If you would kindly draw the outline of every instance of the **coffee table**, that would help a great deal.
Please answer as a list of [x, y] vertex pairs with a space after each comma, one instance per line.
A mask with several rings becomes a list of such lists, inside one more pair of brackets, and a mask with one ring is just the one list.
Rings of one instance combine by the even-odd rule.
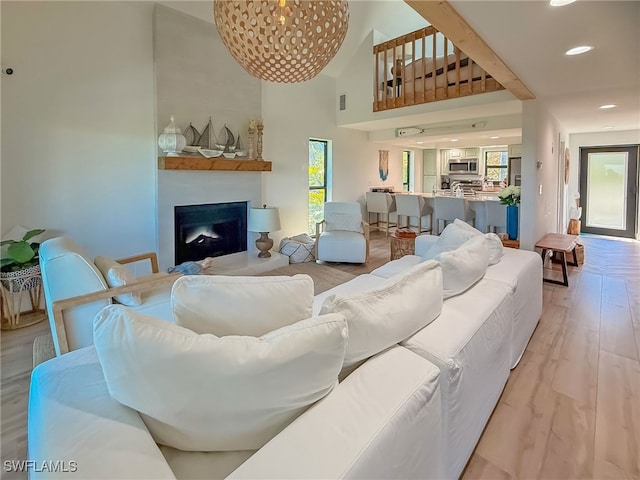
[[563, 281], [553, 279], [543, 278], [545, 282], [568, 286], [567, 264], [566, 257], [566, 252], [572, 252], [573, 256], [573, 262], [568, 264], [574, 266], [578, 266], [578, 263], [575, 250], [577, 235], [560, 234], [554, 233], [549, 233], [536, 243], [535, 247], [541, 249], [541, 256], [544, 264], [544, 262], [547, 251], [557, 252], [560, 257], [563, 275]]

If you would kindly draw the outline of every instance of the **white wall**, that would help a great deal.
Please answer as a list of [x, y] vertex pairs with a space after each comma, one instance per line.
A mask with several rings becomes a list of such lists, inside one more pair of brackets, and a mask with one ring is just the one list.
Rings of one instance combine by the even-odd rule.
[[[523, 101], [522, 167], [522, 194], [520, 210], [520, 242], [523, 249], [533, 250], [535, 243], [547, 233], [558, 232], [558, 203], [559, 199], [558, 178], [558, 137], [567, 138], [562, 128], [541, 102], [537, 100]], [[541, 168], [538, 168], [538, 162], [541, 162]]]
[[[629, 145], [640, 145], [640, 130], [629, 130], [625, 131], [601, 132], [574, 134], [570, 134], [571, 153], [571, 170], [568, 191], [568, 197], [571, 205], [573, 205], [574, 193], [579, 192], [580, 158], [580, 147], [614, 146]], [[637, 208], [638, 217], [636, 224], [640, 230], [640, 204]], [[636, 231], [636, 238], [640, 240], [640, 233]], [[639, 179], [635, 179], [637, 183]]]
[[[336, 127], [336, 88], [334, 79], [320, 74], [309, 82], [283, 85], [263, 82], [262, 91], [262, 109], [265, 126], [264, 135], [265, 158], [273, 162], [273, 173], [263, 175], [263, 202], [280, 208], [282, 229], [271, 236], [278, 242], [280, 238], [308, 231], [308, 139], [313, 138], [331, 140], [333, 161], [332, 190], [334, 201], [364, 201], [364, 193], [372, 186], [393, 186], [398, 189], [402, 186], [401, 148], [370, 143], [365, 132]], [[378, 174], [378, 149], [389, 149], [389, 176], [385, 183], [381, 181]]]
[[[246, 148], [248, 124], [250, 118], [261, 117], [261, 93], [260, 80], [250, 76], [231, 56], [222, 43], [214, 25], [158, 4], [154, 16], [154, 42], [155, 74], [157, 97], [157, 125], [159, 134], [169, 121], [170, 115], [175, 115], [177, 125], [183, 128], [191, 122], [201, 133], [210, 116], [218, 138], [222, 142], [220, 131], [226, 123], [234, 134], [240, 133], [243, 144]], [[257, 172], [196, 171], [177, 171], [163, 170], [158, 172], [158, 254], [161, 271], [174, 264], [174, 206], [239, 201], [248, 201], [258, 205], [261, 200], [261, 175], [270, 175]], [[256, 234], [248, 233], [248, 249], [253, 249]]]
[[15, 224], [47, 229], [49, 235], [64, 234], [73, 237], [87, 248], [90, 254], [118, 257], [156, 249], [155, 226], [156, 150], [155, 146], [152, 35], [152, 2], [12, 2], [2, 1], [0, 5], [2, 12], [2, 63], [15, 69], [12, 77], [2, 76], [2, 193], [1, 229], [4, 234]]

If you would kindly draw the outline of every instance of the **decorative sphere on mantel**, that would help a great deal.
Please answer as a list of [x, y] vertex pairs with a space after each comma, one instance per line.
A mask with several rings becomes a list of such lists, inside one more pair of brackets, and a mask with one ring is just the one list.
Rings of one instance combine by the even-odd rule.
[[214, 20], [222, 41], [233, 57], [252, 76], [268, 81], [280, 83], [295, 83], [312, 79], [325, 67], [338, 51], [346, 35], [349, 18], [348, 2], [344, 0], [314, 1], [303, 0], [214, 0]]
[[170, 118], [170, 122], [159, 137], [158, 142], [159, 147], [162, 149], [166, 156], [179, 156], [180, 152], [182, 152], [186, 145], [186, 139], [182, 133], [180, 128], [176, 127], [174, 123], [175, 119], [173, 115]]

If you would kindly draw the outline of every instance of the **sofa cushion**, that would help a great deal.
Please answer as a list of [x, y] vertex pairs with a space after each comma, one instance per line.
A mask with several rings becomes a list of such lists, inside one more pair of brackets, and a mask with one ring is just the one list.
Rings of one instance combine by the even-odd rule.
[[[133, 274], [129, 271], [127, 267], [110, 258], [102, 256], [99, 256], [94, 259], [94, 263], [98, 269], [102, 274], [107, 282], [108, 286], [112, 288], [126, 285], [131, 283], [136, 280]], [[120, 303], [129, 306], [139, 306], [141, 303], [141, 297], [139, 293], [128, 293], [115, 296], [115, 300]]]
[[489, 251], [488, 244], [483, 236], [474, 236], [457, 249], [437, 255], [434, 260], [440, 263], [442, 269], [443, 295], [445, 299], [458, 295], [472, 286], [482, 278], [487, 270]]
[[327, 215], [325, 219], [325, 231], [348, 231], [360, 233], [363, 233], [362, 218], [360, 214], [343, 213], [337, 212], [332, 212], [331, 215]]
[[459, 225], [454, 222], [447, 225], [441, 234], [429, 249], [424, 253], [423, 258], [427, 260], [435, 258], [440, 253], [454, 250], [476, 235], [475, 233], [459, 226]]
[[405, 271], [424, 260], [421, 256], [413, 255], [405, 255], [397, 260], [392, 260], [372, 271], [371, 274], [384, 278], [390, 278]]
[[172, 306], [176, 323], [197, 333], [210, 333], [217, 336], [236, 335], [260, 336], [282, 327], [311, 317], [314, 291], [313, 280], [307, 275], [300, 274], [292, 276], [266, 276], [262, 277], [205, 275], [197, 276], [183, 276], [175, 281], [172, 291]]
[[344, 365], [346, 369], [405, 339], [434, 320], [440, 313], [442, 306], [442, 277], [441, 270], [435, 261], [421, 263], [394, 277], [385, 281], [380, 287], [356, 293], [331, 295], [325, 301], [320, 309], [320, 314], [338, 313], [344, 316], [348, 324], [349, 338]]
[[488, 233], [484, 234], [467, 223], [456, 218], [453, 223], [459, 227], [467, 231], [476, 235], [484, 235], [489, 247], [489, 265], [497, 264], [501, 259], [504, 253], [504, 247], [499, 237], [494, 233]]
[[188, 451], [217, 451], [258, 449], [313, 403], [328, 394], [335, 386], [343, 361], [348, 334], [345, 319], [340, 315], [327, 315], [308, 319], [269, 333], [259, 338], [235, 336], [219, 338], [210, 334], [199, 335], [192, 331], [119, 305], [113, 305], [102, 310], [94, 320], [94, 341], [110, 394], [113, 398], [139, 412], [157, 443]]

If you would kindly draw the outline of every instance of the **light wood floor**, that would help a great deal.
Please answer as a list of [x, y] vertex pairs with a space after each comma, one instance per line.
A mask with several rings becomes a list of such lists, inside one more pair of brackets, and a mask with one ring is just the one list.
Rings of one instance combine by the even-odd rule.
[[[582, 237], [585, 248], [585, 265], [578, 268], [570, 267], [570, 287], [544, 284], [544, 308], [543, 315], [519, 366], [513, 370], [499, 403], [463, 475], [464, 479], [540, 478], [585, 479], [640, 479], [640, 242], [618, 241], [595, 237]], [[1, 400], [1, 461], [26, 459], [26, 416], [33, 338], [48, 331], [48, 322], [12, 332], [2, 332], [0, 336]], [[382, 233], [373, 232], [368, 265], [333, 265], [338, 269], [355, 274], [366, 273], [389, 260], [389, 241]], [[25, 474], [7, 473], [2, 470], [2, 479], [26, 478]]]
[[565, 479], [640, 479], [640, 243], [586, 236], [581, 238], [585, 248], [585, 265], [579, 268], [570, 267], [569, 288], [544, 283], [544, 309], [542, 317], [518, 367], [513, 370], [500, 400], [463, 475], [464, 479], [552, 478]]

